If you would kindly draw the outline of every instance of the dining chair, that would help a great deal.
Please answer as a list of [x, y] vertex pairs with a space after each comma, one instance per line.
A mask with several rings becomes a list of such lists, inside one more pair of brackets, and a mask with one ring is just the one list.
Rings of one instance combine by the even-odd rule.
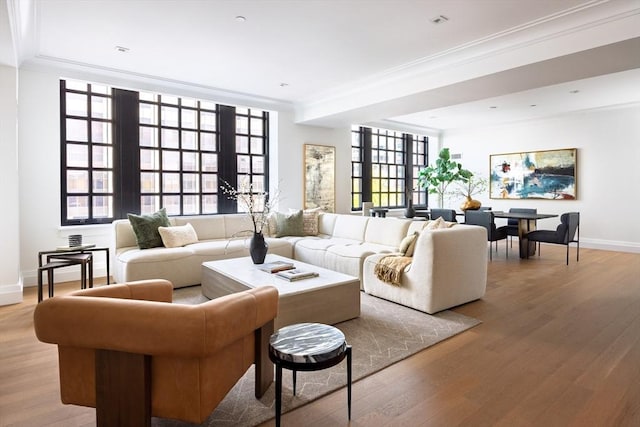
[[569, 265], [569, 247], [571, 243], [577, 243], [576, 260], [578, 263], [579, 259], [579, 236], [580, 214], [579, 212], [569, 212], [567, 213], [563, 213], [560, 218], [561, 223], [557, 226], [556, 230], [536, 230], [528, 233], [527, 237], [529, 241], [538, 242], [538, 254], [540, 257], [540, 243], [547, 243], [565, 245], [566, 247], [566, 264]]
[[[508, 258], [507, 230], [507, 226], [496, 227], [495, 222], [494, 213], [489, 210], [482, 211], [480, 210], [467, 210], [465, 213], [465, 224], [470, 225], [477, 225], [486, 228], [487, 232], [487, 238], [489, 242], [496, 242], [496, 253], [497, 251], [497, 241], [504, 239], [505, 241], [506, 258]], [[490, 260], [492, 260], [492, 254], [493, 250], [490, 243]]]
[[[519, 237], [518, 226], [519, 220], [514, 218], [509, 218], [507, 222], [507, 233], [509, 237], [510, 242], [510, 246], [512, 247], [513, 236]], [[526, 213], [537, 214], [537, 208], [510, 208], [508, 213]]]
[[445, 221], [452, 222], [457, 222], [456, 217], [456, 211], [452, 209], [439, 209], [435, 208], [437, 209], [430, 209], [430, 219], [433, 220], [438, 219], [436, 218], [442, 217]]

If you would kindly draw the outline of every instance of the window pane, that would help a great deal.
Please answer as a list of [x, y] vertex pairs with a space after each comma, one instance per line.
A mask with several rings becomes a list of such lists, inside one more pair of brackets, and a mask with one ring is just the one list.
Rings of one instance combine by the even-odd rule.
[[263, 123], [262, 119], [251, 118], [251, 134], [254, 135], [262, 135], [263, 133]]
[[153, 104], [141, 103], [139, 107], [139, 122], [142, 124], [150, 124], [157, 125], [157, 106]]
[[160, 200], [158, 196], [149, 195], [141, 196], [141, 214], [150, 214], [155, 212], [159, 210], [160, 206], [159, 200]]
[[111, 102], [110, 98], [97, 96], [92, 96], [91, 99], [92, 104], [91, 107], [91, 116], [94, 118], [111, 119]]
[[143, 147], [158, 147], [157, 136], [157, 130], [156, 128], [140, 126], [140, 138], [139, 145]]
[[178, 108], [163, 106], [161, 108], [161, 125], [164, 126], [178, 127]]
[[[159, 193], [159, 184], [160, 180], [159, 177], [159, 173], [151, 172], [141, 172], [141, 193]], [[145, 196], [141, 199], [144, 201], [150, 199], [145, 199], [145, 197], [152, 197], [150, 196]]]
[[157, 95], [152, 93], [142, 92], [140, 92], [139, 95], [139, 99], [143, 101], [150, 101], [155, 102], [157, 99]]
[[92, 162], [94, 168], [113, 168], [113, 154], [112, 147], [108, 146], [94, 145], [92, 147]]
[[163, 196], [163, 207], [165, 207], [168, 215], [180, 215], [180, 196]]
[[237, 116], [236, 119], [236, 132], [242, 134], [247, 134], [248, 132], [248, 119], [247, 117]]
[[67, 150], [67, 167], [88, 167], [88, 149], [87, 145], [77, 144], [67, 144], [66, 148]]
[[164, 151], [162, 158], [162, 170], [180, 170], [180, 153], [176, 151]]
[[211, 154], [203, 153], [202, 156], [202, 170], [206, 172], [217, 172], [218, 170], [218, 165], [217, 154]]
[[182, 121], [181, 126], [184, 128], [195, 129], [197, 126], [197, 115], [196, 110], [186, 109], [182, 109]]
[[180, 174], [176, 173], [163, 173], [162, 192], [167, 193], [180, 193]]
[[140, 151], [140, 168], [143, 170], [151, 170], [158, 169], [159, 165], [159, 154], [158, 150], [142, 149]]
[[93, 181], [93, 189], [92, 187], [94, 193], [113, 193], [112, 181], [113, 183], [112, 174], [110, 171], [94, 171], [92, 175]]
[[263, 138], [251, 137], [251, 153], [254, 154], [263, 154], [264, 151], [263, 148], [264, 141]]
[[216, 103], [208, 101], [201, 100], [200, 103], [201, 110], [202, 109], [211, 110], [215, 110], [216, 108]]
[[88, 171], [84, 170], [67, 170], [67, 193], [87, 193], [89, 189], [89, 178]]
[[193, 150], [197, 149], [197, 133], [194, 131], [183, 131], [182, 134], [182, 148], [185, 149]]
[[213, 193], [217, 192], [218, 186], [218, 184], [217, 175], [213, 174], [203, 174], [202, 177], [202, 191], [205, 192]]
[[88, 89], [87, 83], [71, 80], [67, 80], [65, 85], [67, 89], [74, 90], [83, 91], [87, 91]]
[[89, 202], [89, 198], [86, 196], [68, 196], [67, 199], [67, 220], [76, 219], [87, 219], [89, 216], [89, 208], [88, 210]]
[[199, 192], [199, 174], [183, 174], [183, 187], [182, 191], [185, 193], [194, 193]]
[[161, 95], [160, 97], [160, 101], [161, 103], [177, 105], [179, 100], [179, 98], [174, 96], [165, 95]]
[[197, 102], [195, 99], [191, 98], [182, 98], [181, 101], [181, 105], [187, 107], [195, 107], [197, 106]]
[[87, 95], [83, 94], [71, 93], [66, 93], [66, 115], [80, 116], [87, 117]]
[[248, 137], [244, 136], [237, 136], [236, 139], [236, 152], [239, 153], [249, 153]]
[[248, 156], [237, 156], [237, 172], [240, 174], [248, 174], [250, 171], [250, 157]]
[[183, 152], [182, 157], [182, 170], [187, 171], [198, 171], [199, 169], [198, 161], [198, 157], [196, 152]]
[[103, 94], [109, 94], [110, 89], [109, 88], [108, 86], [95, 84], [91, 84], [91, 91], [92, 93]]
[[107, 122], [100, 122], [94, 121], [91, 123], [92, 131], [92, 142], [101, 143], [106, 143], [110, 144], [111, 142], [110, 132], [111, 128], [111, 124]]
[[257, 191], [261, 192], [265, 190], [265, 185], [264, 176], [258, 175], [254, 175], [252, 180], [252, 184], [255, 191]]
[[165, 148], [179, 148], [179, 131], [171, 129], [161, 129], [161, 146]]
[[200, 118], [201, 122], [200, 125], [200, 129], [203, 130], [215, 131], [216, 129], [216, 117], [215, 113], [209, 112], [201, 112], [200, 114]]
[[199, 196], [191, 196], [187, 195], [183, 197], [183, 215], [195, 215], [199, 214]]
[[206, 195], [201, 198], [202, 202], [202, 213], [205, 214], [212, 214], [217, 213], [217, 196], [210, 195]]
[[70, 141], [88, 142], [87, 122], [86, 120], [68, 119], [66, 121], [66, 140]]
[[113, 196], [93, 196], [93, 218], [113, 218]]
[[200, 133], [200, 148], [201, 150], [210, 151], [216, 151], [216, 145], [215, 134], [211, 133]]
[[264, 167], [264, 157], [257, 156], [253, 156], [252, 167], [252, 172], [258, 174], [262, 174], [265, 172]]

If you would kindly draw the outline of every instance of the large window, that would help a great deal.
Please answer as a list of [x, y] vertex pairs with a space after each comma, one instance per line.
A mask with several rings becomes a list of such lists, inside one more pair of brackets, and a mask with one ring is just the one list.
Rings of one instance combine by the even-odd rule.
[[234, 187], [244, 180], [259, 188], [268, 188], [268, 112], [219, 104], [209, 101], [144, 92], [138, 92], [72, 81], [61, 81], [61, 119], [63, 123], [61, 134], [62, 206], [62, 225], [104, 223], [126, 217], [126, 213], [150, 213], [164, 207], [170, 215], [193, 215], [237, 212], [237, 203], [218, 190], [223, 180]]
[[418, 171], [428, 164], [428, 140], [426, 136], [410, 134], [396, 131], [358, 126], [352, 126], [352, 210], [359, 210], [365, 201], [373, 202], [375, 207], [392, 208], [399, 208], [407, 206], [407, 198], [410, 197], [415, 207], [426, 207], [427, 203], [426, 192], [418, 187], [417, 183]]

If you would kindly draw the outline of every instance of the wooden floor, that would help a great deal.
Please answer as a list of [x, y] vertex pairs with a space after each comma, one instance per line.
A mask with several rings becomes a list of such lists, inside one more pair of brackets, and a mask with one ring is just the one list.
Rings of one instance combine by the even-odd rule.
[[[565, 266], [564, 247], [543, 245], [543, 256], [524, 261], [513, 255], [506, 261], [502, 243], [489, 266], [489, 282], [486, 296], [481, 300], [459, 307], [455, 311], [480, 319], [481, 325], [428, 349], [354, 384], [352, 422], [347, 421], [345, 390], [340, 390], [283, 416], [283, 426], [635, 426], [640, 426], [640, 255], [583, 249], [579, 263], [575, 263], [575, 251], [569, 266]], [[25, 301], [21, 304], [0, 308], [0, 426], [82, 426], [95, 424], [93, 410], [59, 404], [56, 351], [53, 346], [39, 343], [33, 335], [32, 314], [36, 299], [34, 288], [25, 289]], [[59, 286], [58, 293], [76, 289], [77, 283]], [[274, 426], [273, 420], [263, 426]]]

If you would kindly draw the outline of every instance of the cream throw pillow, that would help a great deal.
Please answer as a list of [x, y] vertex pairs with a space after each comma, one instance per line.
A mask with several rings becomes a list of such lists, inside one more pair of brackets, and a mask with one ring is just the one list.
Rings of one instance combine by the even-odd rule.
[[399, 248], [399, 252], [404, 256], [411, 257], [413, 253], [413, 251], [418, 234], [418, 232], [414, 232], [403, 239], [400, 244]]
[[[319, 233], [319, 225], [318, 223], [319, 215], [323, 208], [314, 208], [312, 209], [307, 209], [303, 210], [303, 229], [304, 235], [309, 236], [317, 236]], [[289, 213], [294, 213], [299, 211], [295, 209], [289, 209]]]
[[190, 223], [188, 223], [182, 226], [157, 227], [165, 247], [170, 248], [185, 246], [185, 245], [198, 242], [198, 238], [194, 229]]
[[448, 228], [448, 227], [443, 218], [439, 216], [436, 220], [428, 221], [430, 222], [426, 225], [424, 229], [429, 230], [441, 229]]

